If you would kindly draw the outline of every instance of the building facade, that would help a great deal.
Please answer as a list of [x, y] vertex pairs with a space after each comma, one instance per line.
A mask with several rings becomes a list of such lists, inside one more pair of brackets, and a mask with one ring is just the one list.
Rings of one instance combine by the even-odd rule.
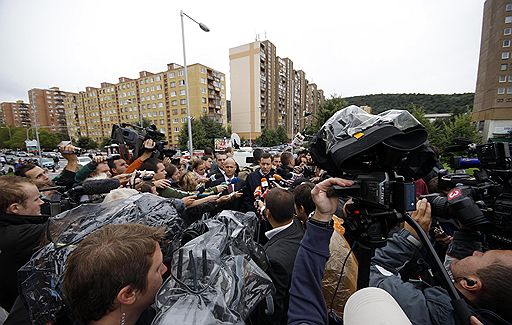
[[478, 122], [479, 130], [483, 132], [484, 141], [490, 138], [498, 138], [512, 132], [512, 15], [512, 0], [486, 0], [484, 6], [480, 53], [476, 90], [472, 118]]
[[31, 122], [32, 115], [30, 105], [27, 103], [25, 103], [21, 100], [14, 102], [4, 102], [0, 104], [0, 125], [4, 125], [10, 127], [21, 127], [26, 128], [31, 127], [32, 123]]
[[[68, 96], [65, 101], [65, 114], [70, 133], [70, 137], [87, 136], [98, 142], [110, 137], [113, 124], [123, 123], [130, 124], [140, 123], [141, 119], [155, 125], [159, 131], [165, 134], [166, 139], [173, 148], [179, 144], [179, 134], [187, 120], [187, 104], [183, 66], [173, 63], [168, 65], [166, 71], [155, 73], [144, 71], [139, 72], [139, 77], [133, 79], [120, 76], [118, 83], [114, 84], [103, 82], [99, 88], [89, 87], [84, 91]], [[188, 74], [190, 107], [192, 119], [205, 115], [227, 126], [225, 76], [220, 72], [201, 64], [188, 65]]]
[[41, 89], [35, 88], [28, 91], [28, 95], [30, 104], [30, 112], [37, 112], [35, 117], [31, 114], [33, 124], [37, 123], [37, 126], [52, 132], [58, 132], [64, 134], [68, 134], [64, 106], [65, 97], [74, 93], [72, 93], [60, 90], [58, 87], [52, 87], [48, 89]]
[[296, 133], [303, 130], [306, 125], [310, 122], [310, 118], [305, 117], [307, 112], [315, 113], [309, 108], [317, 110], [320, 102], [324, 100], [323, 92], [315, 87], [311, 88], [304, 71], [300, 70], [295, 71], [292, 59], [277, 57], [275, 45], [266, 39], [265, 41], [257, 41], [230, 49], [231, 118], [233, 131], [247, 139], [254, 139], [259, 136], [263, 128], [275, 129], [279, 126], [284, 126], [290, 138]]

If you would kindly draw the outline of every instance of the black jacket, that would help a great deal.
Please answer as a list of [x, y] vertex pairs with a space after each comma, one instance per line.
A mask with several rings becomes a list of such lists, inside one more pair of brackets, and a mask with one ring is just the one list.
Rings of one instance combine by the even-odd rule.
[[292, 225], [276, 234], [264, 245], [264, 249], [268, 258], [270, 267], [266, 272], [271, 278], [276, 290], [275, 294], [273, 294], [274, 314], [269, 316], [264, 314], [265, 304], [260, 304], [256, 309], [251, 318], [252, 324], [287, 324], [287, 316], [289, 301], [289, 291], [291, 284], [291, 279], [296, 255], [298, 250], [304, 233], [301, 225], [299, 221], [294, 219]]
[[249, 211], [256, 211], [254, 204], [254, 192], [257, 187], [261, 185], [261, 179], [264, 178], [268, 179], [272, 177], [275, 173], [274, 168], [267, 174], [263, 176], [260, 172], [260, 167], [257, 170], [247, 176], [244, 189], [244, 196], [243, 194], [245, 208]]
[[0, 266], [0, 306], [9, 312], [18, 294], [17, 272], [24, 264], [28, 262], [34, 252], [40, 245], [46, 229], [46, 217], [42, 216], [26, 216], [6, 214], [0, 214]]

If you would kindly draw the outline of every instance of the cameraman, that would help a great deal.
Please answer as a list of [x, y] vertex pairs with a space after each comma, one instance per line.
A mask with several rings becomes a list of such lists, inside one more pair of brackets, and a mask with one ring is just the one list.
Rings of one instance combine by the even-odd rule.
[[[326, 196], [328, 190], [332, 185], [350, 186], [353, 182], [340, 179], [331, 178], [316, 185], [311, 194], [316, 205], [315, 214], [309, 219], [306, 233], [297, 254], [290, 292], [289, 324], [305, 323], [318, 324], [327, 324], [327, 313], [321, 290], [321, 279], [325, 264], [329, 254], [329, 240], [332, 230], [331, 218], [338, 204], [338, 198]], [[415, 232], [407, 224], [404, 229], [393, 235], [385, 247], [376, 250], [372, 263], [370, 279], [370, 285], [382, 288], [391, 294], [399, 304], [413, 324], [456, 324], [449, 296], [443, 288], [427, 286], [419, 283], [405, 282], [400, 278], [399, 271], [405, 263], [416, 260], [422, 255], [420, 243]], [[497, 314], [509, 321], [512, 319], [512, 312], [509, 307], [512, 303], [512, 278], [512, 251], [501, 251], [491, 250], [484, 254], [477, 252], [470, 256], [453, 263], [451, 267], [456, 287], [468, 303], [473, 311], [484, 324], [495, 324], [506, 323]], [[430, 205], [424, 200], [418, 202], [417, 209], [412, 215], [425, 231], [429, 230], [431, 219]]]

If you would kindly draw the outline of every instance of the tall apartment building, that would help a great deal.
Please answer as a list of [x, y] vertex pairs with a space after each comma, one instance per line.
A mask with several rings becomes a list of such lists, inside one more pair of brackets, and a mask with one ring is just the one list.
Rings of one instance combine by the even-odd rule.
[[479, 123], [479, 128], [483, 133], [484, 140], [503, 136], [512, 131], [512, 43], [512, 0], [486, 0], [484, 6], [480, 55], [473, 113], [472, 118]]
[[[135, 79], [120, 77], [118, 83], [114, 84], [103, 82], [99, 88], [87, 87], [86, 90], [70, 96], [65, 101], [66, 117], [70, 132], [70, 137], [87, 136], [99, 142], [104, 138], [110, 137], [112, 125], [120, 123], [133, 124], [139, 122], [140, 116], [153, 124], [163, 133], [171, 146], [176, 146], [179, 142], [179, 134], [187, 120], [187, 107], [183, 66], [173, 63], [168, 65], [166, 71], [155, 73], [144, 71], [139, 72], [139, 77]], [[227, 124], [226, 103], [225, 74], [200, 64], [188, 65], [189, 98], [192, 118], [205, 115], [225, 125]]]
[[[230, 49], [231, 117], [233, 131], [247, 139], [254, 139], [259, 136], [264, 128], [273, 129], [284, 125], [290, 138], [296, 133], [303, 130], [308, 121], [304, 116], [310, 107], [318, 107], [317, 99], [321, 98], [323, 102], [323, 92], [315, 87], [310, 89], [305, 72], [301, 70], [294, 70], [293, 61], [288, 58], [277, 57], [275, 45], [266, 39], [265, 41], [257, 41]], [[315, 105], [309, 104], [309, 98], [314, 101]]]
[[0, 125], [4, 125], [10, 127], [20, 127], [27, 128], [31, 126], [31, 109], [29, 104], [25, 103], [21, 100], [14, 102], [4, 102], [0, 104]]
[[[68, 134], [67, 129], [66, 118], [64, 108], [64, 99], [69, 95], [74, 94], [69, 92], [63, 91], [56, 87], [52, 87], [48, 89], [39, 89], [35, 88], [28, 91], [28, 94], [31, 110], [36, 112], [37, 121], [38, 126], [52, 132], [58, 132], [64, 134]], [[36, 122], [32, 115], [32, 123]]]

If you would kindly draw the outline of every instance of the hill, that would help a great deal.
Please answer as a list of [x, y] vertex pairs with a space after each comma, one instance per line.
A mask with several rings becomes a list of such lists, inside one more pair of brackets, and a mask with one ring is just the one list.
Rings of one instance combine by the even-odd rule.
[[435, 95], [423, 94], [380, 94], [348, 97], [342, 98], [351, 105], [364, 106], [369, 106], [373, 109], [372, 113], [376, 114], [389, 109], [408, 109], [413, 105], [423, 107], [426, 113], [458, 113], [471, 111], [473, 107], [474, 93], [465, 93], [461, 94], [439, 94]]

